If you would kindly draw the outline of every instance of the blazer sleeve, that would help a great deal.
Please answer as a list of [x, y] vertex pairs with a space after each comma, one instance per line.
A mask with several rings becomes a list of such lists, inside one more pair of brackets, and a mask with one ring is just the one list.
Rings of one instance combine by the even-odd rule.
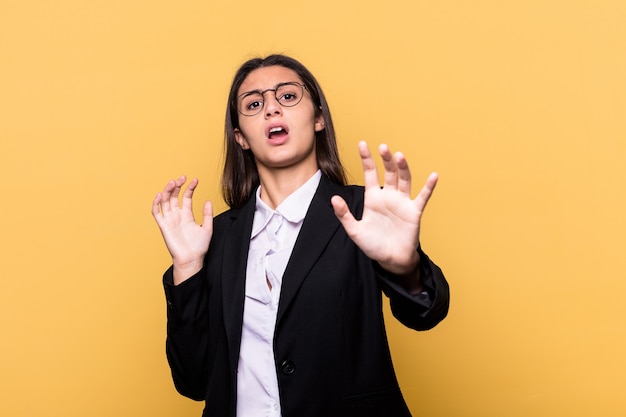
[[198, 401], [204, 399], [206, 391], [207, 377], [208, 321], [205, 317], [208, 313], [208, 300], [205, 275], [207, 271], [203, 270], [179, 285], [174, 286], [171, 266], [164, 274], [163, 281], [167, 305], [167, 329], [166, 352], [174, 383], [178, 392], [185, 396]]
[[386, 271], [375, 262], [375, 268], [381, 282], [383, 291], [389, 298], [392, 313], [403, 325], [416, 330], [427, 330], [434, 327], [447, 316], [450, 297], [448, 284], [441, 270], [419, 247], [420, 257], [420, 278], [424, 287], [424, 292], [416, 295], [409, 294], [399, 283], [396, 276]]

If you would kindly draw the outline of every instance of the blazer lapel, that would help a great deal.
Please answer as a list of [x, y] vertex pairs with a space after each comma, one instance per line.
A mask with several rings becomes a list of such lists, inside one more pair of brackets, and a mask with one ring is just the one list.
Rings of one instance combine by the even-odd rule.
[[243, 319], [243, 312], [245, 296], [245, 284], [247, 260], [255, 206], [255, 198], [251, 198], [242, 209], [234, 210], [230, 214], [232, 222], [224, 237], [224, 248], [222, 264], [222, 295], [224, 322], [229, 348], [231, 363], [234, 367], [238, 363], [238, 359], [241, 336], [241, 330]]
[[343, 195], [342, 187], [322, 176], [319, 186], [312, 200], [284, 273], [277, 318], [277, 326], [281, 320], [305, 279], [309, 271], [321, 254], [340, 224], [334, 214], [330, 200], [333, 195]]

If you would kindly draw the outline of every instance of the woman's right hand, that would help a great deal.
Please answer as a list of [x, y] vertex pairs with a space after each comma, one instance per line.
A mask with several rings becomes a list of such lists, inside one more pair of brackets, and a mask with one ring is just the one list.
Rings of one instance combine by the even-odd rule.
[[194, 191], [198, 184], [198, 179], [193, 179], [185, 189], [182, 196], [182, 201], [179, 201], [179, 195], [182, 187], [186, 181], [186, 177], [182, 176], [176, 180], [169, 181], [163, 191], [157, 194], [152, 205], [152, 214], [158, 224], [168, 250], [172, 257], [174, 276], [174, 284], [178, 285], [201, 270], [211, 240], [213, 228], [213, 217], [211, 201], [205, 202], [203, 210], [203, 225], [198, 225], [195, 221], [192, 209], [192, 199]]

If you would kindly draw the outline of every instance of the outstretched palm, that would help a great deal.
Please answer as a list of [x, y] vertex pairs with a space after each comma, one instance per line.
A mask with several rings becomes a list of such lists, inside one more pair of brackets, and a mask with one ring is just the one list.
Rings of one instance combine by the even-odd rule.
[[182, 175], [179, 179], [168, 182], [163, 191], [157, 194], [152, 205], [152, 213], [159, 227], [172, 258], [174, 269], [174, 282], [178, 284], [198, 271], [202, 266], [204, 256], [207, 252], [212, 235], [213, 221], [211, 202], [205, 202], [203, 213], [203, 224], [199, 225], [195, 221], [192, 210], [192, 199], [194, 191], [198, 183], [197, 179], [192, 180], [185, 190], [182, 196], [182, 201], [179, 201], [180, 190], [187, 179]]
[[376, 166], [366, 142], [359, 142], [359, 150], [364, 171], [365, 191], [364, 210], [361, 220], [357, 221], [349, 210], [344, 200], [338, 196], [334, 196], [331, 201], [336, 215], [350, 237], [368, 257], [376, 261], [385, 269], [394, 274], [405, 275], [415, 271], [419, 262], [418, 252], [421, 216], [438, 180], [437, 173], [432, 173], [415, 199], [411, 199], [411, 176], [407, 161], [401, 153], [392, 154], [386, 145], [380, 145], [379, 150], [385, 170], [383, 188], [380, 187]]

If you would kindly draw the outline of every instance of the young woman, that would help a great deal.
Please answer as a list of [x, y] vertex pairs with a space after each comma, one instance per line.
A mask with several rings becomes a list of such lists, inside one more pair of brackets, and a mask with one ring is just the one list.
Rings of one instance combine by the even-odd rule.
[[449, 301], [449, 289], [441, 270], [420, 250], [420, 218], [437, 182], [437, 174], [431, 174], [418, 196], [411, 199], [411, 179], [407, 161], [401, 153], [392, 154], [385, 144], [378, 148], [385, 169], [384, 186], [380, 187], [373, 158], [365, 142], [358, 144], [365, 177], [365, 187], [345, 185], [345, 175], [339, 159], [330, 111], [321, 89], [312, 74], [299, 62], [282, 54], [246, 61], [236, 74], [229, 95], [225, 127], [226, 153], [222, 184], [224, 197], [231, 209], [214, 218], [210, 201], [204, 204], [202, 225], [196, 224], [192, 212], [192, 196], [199, 182], [194, 178], [184, 189], [185, 176], [169, 182], [153, 201], [152, 212], [174, 262], [163, 278], [168, 307], [167, 354], [176, 388], [183, 395], [206, 402], [203, 416], [275, 417], [392, 417], [411, 416], [394, 375], [383, 319], [382, 291], [390, 298], [393, 315], [409, 328], [426, 331], [446, 317]]

